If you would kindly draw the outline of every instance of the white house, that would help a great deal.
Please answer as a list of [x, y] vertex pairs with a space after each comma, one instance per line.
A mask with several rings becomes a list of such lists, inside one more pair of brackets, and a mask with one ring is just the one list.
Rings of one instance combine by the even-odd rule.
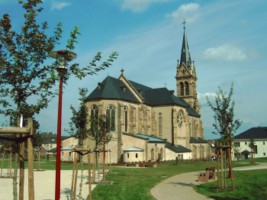
[[234, 137], [234, 155], [236, 159], [240, 154], [241, 158], [249, 159], [250, 155], [252, 150], [251, 151], [250, 144], [252, 139], [254, 142], [254, 157], [257, 158], [262, 157], [266, 157], [267, 155], [267, 127], [255, 127], [257, 128], [252, 128], [245, 131]]

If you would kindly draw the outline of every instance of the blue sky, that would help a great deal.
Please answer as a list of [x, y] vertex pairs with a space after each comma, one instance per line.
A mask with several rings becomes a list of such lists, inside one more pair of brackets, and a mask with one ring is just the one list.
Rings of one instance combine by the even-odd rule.
[[[101, 51], [105, 57], [115, 50], [119, 53], [119, 57], [109, 69], [101, 72], [97, 75], [88, 77], [81, 81], [71, 77], [64, 89], [63, 104], [63, 129], [68, 128], [69, 119], [71, 115], [70, 105], [78, 107], [78, 87], [87, 87], [91, 92], [107, 75], [118, 77], [123, 67], [126, 78], [154, 88], [166, 86], [169, 90], [176, 90], [175, 76], [177, 61], [180, 57], [183, 29], [182, 21], [186, 20], [186, 31], [192, 58], [195, 62], [198, 78], [197, 86], [198, 94], [201, 105], [201, 112], [206, 140], [217, 137], [212, 134], [213, 113], [207, 105], [205, 96], [213, 97], [219, 86], [228, 92], [232, 82], [234, 83], [235, 117], [244, 122], [237, 133], [258, 126], [267, 126], [267, 120], [266, 116], [267, 110], [266, 102], [267, 98], [267, 38], [267, 0], [223, 0], [219, 1], [211, 0], [184, 1], [178, 0], [91, 0], [87, 1], [77, 0], [63, 0], [59, 1], [45, 0], [43, 5], [44, 9], [40, 16], [40, 21], [47, 21], [51, 30], [58, 21], [63, 23], [64, 34], [66, 38], [74, 26], [78, 26], [81, 32], [75, 53], [78, 55], [76, 61], [82, 65], [90, 61], [96, 52]], [[35, 117], [40, 121], [40, 131], [49, 131], [56, 132], [57, 114], [57, 97], [49, 105], [48, 109], [41, 111], [40, 115]], [[0, 0], [0, 14], [9, 13], [13, 22], [14, 28], [20, 27], [22, 20], [22, 12], [15, 0]], [[0, 124], [6, 124], [7, 120], [2, 118]], [[61, 49], [65, 47], [63, 38], [63, 44], [57, 48]]]

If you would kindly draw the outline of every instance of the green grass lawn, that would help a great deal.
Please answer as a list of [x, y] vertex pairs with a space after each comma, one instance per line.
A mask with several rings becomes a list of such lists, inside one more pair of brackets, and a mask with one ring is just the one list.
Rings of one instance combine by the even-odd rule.
[[266, 169], [264, 170], [239, 171], [234, 172], [234, 181], [235, 189], [233, 190], [220, 190], [222, 191], [217, 190], [217, 181], [213, 182], [211, 182], [199, 185], [195, 187], [196, 191], [202, 194], [210, 197], [216, 200], [266, 200], [267, 198], [267, 171]]
[[[106, 180], [113, 181], [113, 185], [103, 185], [99, 184], [93, 191], [93, 200], [150, 200], [154, 199], [150, 193], [150, 190], [157, 184], [167, 178], [184, 172], [203, 171], [207, 167], [216, 166], [216, 162], [206, 161], [181, 161], [176, 166], [175, 162], [163, 162], [154, 168], [150, 167], [146, 168], [137, 168], [112, 166], [110, 172], [106, 175]], [[251, 200], [255, 199], [256, 200], [267, 199], [267, 170], [256, 170], [258, 171], [242, 172], [234, 172], [236, 189], [232, 191], [227, 190], [223, 191], [216, 191], [216, 182], [212, 182], [198, 186], [196, 190], [201, 193], [210, 196], [219, 200], [224, 200], [229, 199], [235, 200], [240, 199]], [[55, 160], [46, 161], [45, 159], [41, 161], [41, 170], [55, 170]], [[70, 170], [74, 167], [72, 163], [61, 162], [61, 170]], [[233, 166], [235, 167], [251, 165], [247, 159], [239, 162], [233, 162]], [[267, 162], [266, 157], [261, 159], [256, 159], [256, 162]], [[37, 161], [35, 161], [34, 168], [37, 169]], [[7, 167], [7, 161], [3, 164]], [[25, 164], [25, 168], [27, 168], [27, 161]], [[86, 169], [86, 164], [83, 168]]]
[[[215, 166], [217, 162], [203, 161], [199, 161], [195, 162], [191, 161], [183, 161], [175, 165], [174, 162], [165, 162], [160, 164], [155, 168], [131, 168], [113, 167], [111, 172], [107, 175], [106, 179], [112, 181], [113, 181], [113, 185], [98, 185], [93, 191], [93, 200], [135, 200], [137, 199], [142, 200], [152, 200], [154, 199], [150, 193], [150, 190], [157, 184], [167, 178], [181, 173], [195, 171], [203, 171], [207, 167]], [[248, 160], [237, 162], [233, 162], [234, 167], [246, 166], [251, 165]], [[240, 182], [236, 181], [236, 187], [240, 189]], [[262, 159], [261, 162], [267, 162], [267, 159]], [[235, 198], [240, 200], [243, 198]], [[259, 194], [260, 197], [264, 194]], [[236, 179], [239, 179], [238, 175]]]

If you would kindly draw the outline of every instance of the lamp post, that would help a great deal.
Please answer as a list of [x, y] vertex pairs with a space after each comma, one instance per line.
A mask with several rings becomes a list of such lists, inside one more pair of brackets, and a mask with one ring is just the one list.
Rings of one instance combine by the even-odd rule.
[[76, 54], [66, 50], [60, 50], [58, 51], [54, 51], [50, 53], [49, 52], [49, 56], [56, 59], [57, 61], [57, 66], [58, 64], [57, 70], [59, 74], [60, 78], [59, 87], [58, 109], [57, 131], [57, 138], [56, 157], [56, 163], [55, 192], [55, 200], [60, 200], [60, 180], [61, 160], [61, 133], [62, 113], [62, 91], [64, 75], [66, 74], [67, 70], [66, 66], [67, 66], [68, 61], [72, 60], [72, 59], [76, 58]]

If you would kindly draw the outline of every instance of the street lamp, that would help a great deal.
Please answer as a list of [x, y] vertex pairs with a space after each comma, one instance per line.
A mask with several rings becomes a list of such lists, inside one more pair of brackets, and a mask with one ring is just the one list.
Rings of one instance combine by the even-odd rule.
[[57, 139], [56, 158], [56, 174], [55, 193], [55, 200], [60, 200], [60, 179], [61, 159], [61, 133], [62, 113], [62, 94], [63, 78], [67, 71], [67, 68], [66, 68], [68, 61], [72, 60], [72, 59], [76, 58], [76, 54], [73, 53], [67, 50], [60, 50], [58, 51], [54, 51], [50, 53], [49, 52], [49, 56], [56, 59], [56, 62], [58, 66], [57, 69], [58, 72], [60, 77], [59, 88], [58, 110], [57, 132]]

